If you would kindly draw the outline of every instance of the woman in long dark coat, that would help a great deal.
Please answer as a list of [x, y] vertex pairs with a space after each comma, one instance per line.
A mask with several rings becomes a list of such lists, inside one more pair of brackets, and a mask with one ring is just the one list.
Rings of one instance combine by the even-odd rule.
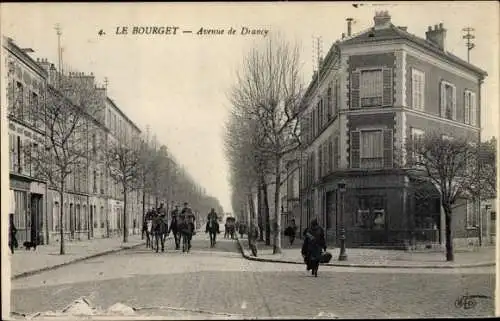
[[307, 266], [307, 270], [311, 270], [311, 274], [317, 277], [317, 274], [323, 250], [326, 251], [326, 244], [324, 231], [322, 227], [320, 227], [316, 219], [313, 219], [311, 222], [310, 227], [304, 231], [304, 242], [302, 248], [302, 255], [304, 256], [304, 260]]

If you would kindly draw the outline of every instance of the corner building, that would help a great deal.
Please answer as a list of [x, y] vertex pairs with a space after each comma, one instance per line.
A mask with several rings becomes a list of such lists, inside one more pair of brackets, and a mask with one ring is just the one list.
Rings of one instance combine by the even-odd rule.
[[[411, 241], [444, 244], [444, 214], [441, 209], [439, 195], [433, 187], [416, 186], [404, 171], [407, 166], [404, 146], [407, 138], [438, 130], [450, 137], [465, 137], [474, 142], [480, 142], [480, 90], [487, 73], [448, 52], [445, 47], [446, 29], [441, 24], [428, 28], [425, 40], [407, 32], [406, 28], [393, 25], [388, 11], [375, 14], [373, 27], [337, 42], [332, 46], [312, 80], [304, 98], [300, 121], [305, 146], [302, 151], [300, 181], [301, 231], [313, 217], [317, 217], [326, 229], [329, 244], [336, 244], [342, 220], [338, 184], [342, 182], [346, 184], [343, 204], [347, 246], [401, 246]], [[479, 210], [474, 200], [460, 200], [455, 210], [452, 229], [455, 243], [468, 244], [478, 237], [475, 221]], [[418, 198], [420, 188], [431, 189], [425, 199]]]

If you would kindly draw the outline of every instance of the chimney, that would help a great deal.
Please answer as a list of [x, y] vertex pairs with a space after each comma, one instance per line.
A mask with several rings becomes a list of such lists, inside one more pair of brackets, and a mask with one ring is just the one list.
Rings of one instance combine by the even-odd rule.
[[438, 47], [439, 49], [444, 50], [445, 48], [446, 29], [444, 28], [442, 23], [438, 24], [440, 25], [436, 25], [435, 24], [434, 29], [430, 26], [429, 25], [428, 30], [426, 33], [426, 40], [432, 43]]
[[381, 11], [376, 13], [374, 17], [374, 28], [377, 29], [384, 29], [390, 27], [391, 23], [391, 17], [388, 12], [389, 11]]
[[344, 39], [346, 37], [344, 32], [343, 34], [342, 32], [342, 39]]
[[398, 26], [398, 28], [404, 31], [407, 31], [407, 26]]
[[350, 37], [352, 34], [352, 21], [355, 19], [351, 18], [348, 18], [346, 19], [347, 23], [347, 37]]

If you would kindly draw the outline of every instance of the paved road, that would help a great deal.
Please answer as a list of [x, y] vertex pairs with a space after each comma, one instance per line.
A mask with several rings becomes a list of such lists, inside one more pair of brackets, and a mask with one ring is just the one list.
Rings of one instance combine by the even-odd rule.
[[197, 318], [213, 316], [217, 313], [263, 317], [296, 317], [311, 318], [319, 315], [348, 318], [369, 317], [389, 317], [490, 316], [494, 314], [494, 305], [492, 299], [478, 299], [475, 309], [466, 310], [455, 308], [454, 301], [466, 292], [494, 297], [494, 270], [490, 268], [466, 269], [449, 271], [437, 270], [358, 269], [354, 268], [321, 267], [318, 278], [311, 277], [301, 265], [254, 262], [242, 259], [236, 248], [235, 242], [230, 240], [219, 240], [216, 249], [210, 249], [204, 234], [194, 240], [192, 253], [183, 254], [173, 250], [170, 242], [167, 253], [154, 253], [144, 248], [134, 249], [72, 265], [56, 270], [14, 281], [12, 285], [12, 311], [24, 313], [61, 309], [78, 297], [85, 296], [96, 305], [105, 309], [118, 302], [138, 308], [152, 308], [137, 311], [138, 313], [164, 315], [166, 308], [200, 313]]

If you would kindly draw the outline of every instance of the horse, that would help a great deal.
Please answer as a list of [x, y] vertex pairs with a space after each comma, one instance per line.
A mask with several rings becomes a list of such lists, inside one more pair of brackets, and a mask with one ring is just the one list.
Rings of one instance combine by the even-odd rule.
[[168, 232], [168, 233], [173, 232], [173, 234], [175, 242], [175, 246], [176, 250], [179, 250], [180, 248], [181, 235], [180, 230], [180, 225], [178, 216], [173, 216], [171, 222]]
[[206, 229], [206, 233], [209, 233], [210, 239], [210, 246], [211, 248], [215, 247], [216, 241], [216, 235], [221, 232], [219, 230], [219, 225], [216, 218], [212, 218], [207, 222]]
[[191, 248], [191, 240], [194, 233], [194, 231], [195, 227], [193, 222], [186, 218], [186, 219], [181, 222], [179, 227], [181, 232], [182, 238], [182, 242], [183, 252], [189, 252]]
[[154, 218], [152, 226], [152, 232], [154, 237], [155, 243], [152, 249], [157, 251], [155, 252], [159, 252], [159, 243], [161, 243], [161, 251], [164, 252], [165, 248], [165, 240], [167, 236], [168, 232], [168, 226], [163, 217], [159, 216], [158, 216]]

